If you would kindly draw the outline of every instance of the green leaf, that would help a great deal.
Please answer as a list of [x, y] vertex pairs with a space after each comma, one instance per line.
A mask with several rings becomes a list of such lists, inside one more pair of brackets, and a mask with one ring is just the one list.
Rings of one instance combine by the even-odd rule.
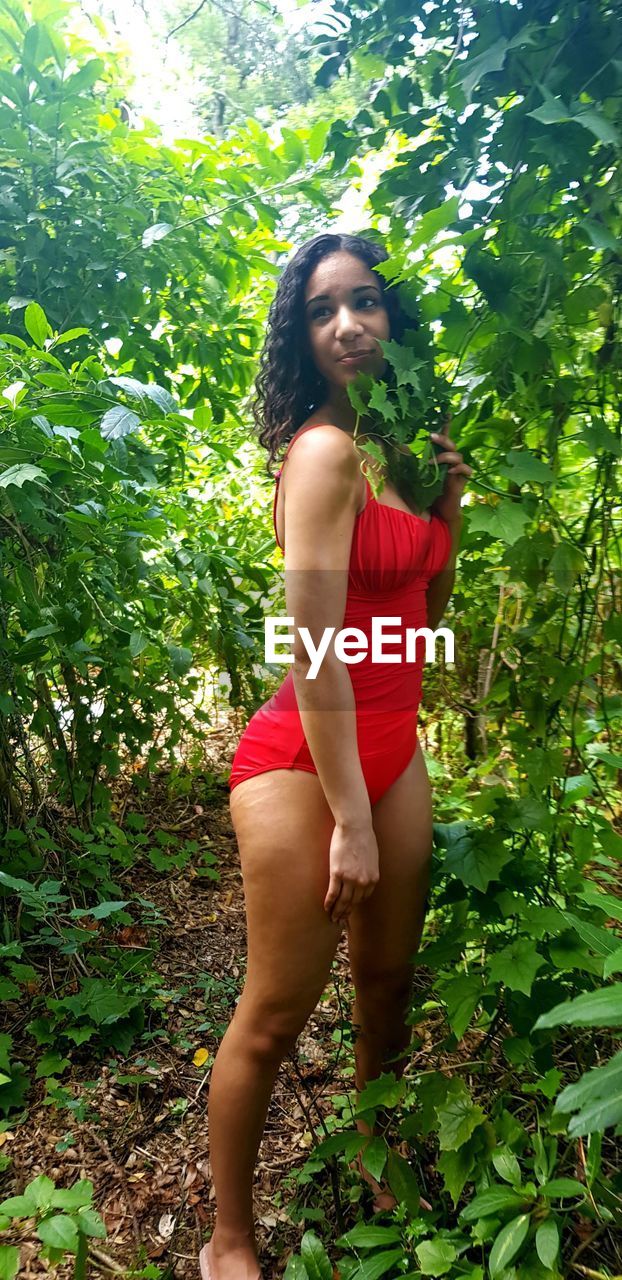
[[492, 1280], [503, 1273], [510, 1265], [521, 1249], [528, 1235], [531, 1220], [529, 1214], [524, 1214], [514, 1219], [503, 1228], [497, 1236], [492, 1247], [489, 1260], [489, 1269]]
[[443, 1152], [437, 1162], [437, 1168], [443, 1177], [445, 1187], [452, 1197], [454, 1207], [456, 1207], [466, 1183], [473, 1171], [477, 1157], [473, 1142], [469, 1141], [457, 1150]]
[[575, 929], [581, 939], [592, 951], [601, 956], [607, 956], [617, 951], [619, 941], [615, 934], [611, 931], [595, 925], [591, 922], [568, 911], [562, 911], [562, 915], [565, 921]]
[[586, 109], [581, 108], [573, 114], [573, 120], [588, 130], [600, 141], [607, 145], [617, 146], [619, 144], [620, 136], [614, 124], [602, 113], [591, 107]]
[[182, 676], [186, 674], [192, 665], [193, 657], [192, 651], [187, 648], [174, 645], [168, 643], [167, 648], [171, 661], [173, 671], [176, 676]]
[[71, 1064], [70, 1059], [63, 1057], [56, 1051], [52, 1050], [48, 1050], [38, 1062], [35, 1073], [35, 1078], [47, 1078], [62, 1074]]
[[579, 548], [565, 541], [561, 541], [557, 546], [550, 559], [548, 567], [553, 576], [556, 586], [561, 590], [569, 590], [574, 584], [578, 575], [585, 567], [585, 557]]
[[[362, 393], [366, 388], [365, 375], [359, 371], [355, 376], [355, 378], [347, 384], [346, 390], [349, 400], [356, 412], [360, 415], [364, 416], [367, 411], [367, 404], [363, 397]], [[382, 454], [380, 459], [384, 461]]]
[[177, 403], [169, 391], [155, 383], [144, 383], [128, 375], [109, 376], [107, 381], [119, 387], [132, 397], [138, 400], [144, 405], [146, 400], [154, 403], [165, 413], [176, 412], [178, 407]]
[[43, 1219], [36, 1228], [37, 1235], [45, 1244], [54, 1248], [76, 1252], [78, 1245], [78, 1229], [72, 1218], [61, 1214]]
[[85, 1179], [79, 1179], [72, 1187], [65, 1189], [61, 1188], [54, 1191], [51, 1202], [53, 1206], [71, 1210], [80, 1208], [90, 1204], [94, 1190], [92, 1181]]
[[517, 939], [490, 959], [490, 978], [492, 982], [502, 983], [510, 989], [523, 992], [525, 995], [529, 995], [537, 972], [545, 963], [544, 959], [538, 952], [535, 944], [524, 939]]
[[63, 93], [72, 96], [78, 95], [90, 89], [101, 76], [106, 66], [101, 58], [93, 58], [87, 62], [73, 75], [64, 82]]
[[381, 1107], [394, 1108], [404, 1096], [406, 1086], [404, 1080], [397, 1080], [394, 1072], [383, 1072], [381, 1076], [365, 1085], [358, 1096], [355, 1115], [358, 1116], [371, 1109], [377, 1109]]
[[372, 1137], [362, 1150], [362, 1162], [366, 1170], [378, 1181], [382, 1176], [386, 1162], [389, 1148], [385, 1139], [381, 1137]]
[[541, 1030], [561, 1025], [594, 1026], [614, 1027], [622, 1024], [622, 983], [617, 983], [593, 992], [586, 992], [572, 1000], [557, 1005], [552, 1009], [540, 1016], [534, 1026], [534, 1030]]
[[283, 139], [283, 150], [285, 158], [298, 167], [302, 167], [305, 162], [305, 153], [303, 144], [299, 135], [293, 130], [281, 124], [281, 132]]
[[574, 1137], [583, 1136], [590, 1133], [602, 1132], [607, 1128], [622, 1122], [622, 1050], [606, 1063], [587, 1072], [575, 1083], [567, 1086], [557, 1097], [554, 1110], [563, 1114], [576, 1112], [568, 1124], [568, 1132]]
[[387, 1164], [386, 1175], [389, 1186], [399, 1203], [404, 1204], [411, 1216], [415, 1216], [419, 1213], [420, 1203], [420, 1196], [416, 1177], [407, 1160], [397, 1152], [390, 1148]]
[[400, 1248], [378, 1253], [364, 1260], [349, 1276], [349, 1280], [378, 1280], [395, 1268], [396, 1264], [404, 1258], [404, 1249]]
[[40, 1211], [46, 1211], [52, 1204], [52, 1199], [55, 1189], [55, 1185], [52, 1179], [45, 1175], [39, 1175], [27, 1186], [24, 1193], [28, 1200]]
[[502, 499], [494, 507], [480, 503], [473, 504], [468, 510], [468, 517], [469, 529], [475, 532], [487, 532], [490, 536], [512, 546], [523, 534], [526, 526], [529, 522], [529, 516], [524, 508], [510, 500]]
[[47, 477], [46, 473], [36, 466], [29, 464], [20, 464], [12, 467], [0, 474], [0, 488], [6, 488], [11, 485], [21, 488], [26, 482], [30, 482], [47, 484]]
[[[42, 23], [36, 21], [26, 32], [23, 45], [24, 63], [29, 64], [35, 72], [45, 61], [48, 54], [48, 42], [47, 38], [48, 30]], [[33, 17], [37, 12], [37, 6], [33, 4]]]
[[463, 1221], [468, 1222], [475, 1221], [481, 1218], [494, 1217], [507, 1210], [516, 1210], [520, 1208], [524, 1208], [527, 1197], [505, 1186], [495, 1186], [476, 1195], [463, 1210], [460, 1216]]
[[442, 1276], [450, 1271], [457, 1256], [457, 1250], [449, 1241], [438, 1238], [423, 1242], [414, 1249], [423, 1275], [435, 1277]]
[[83, 1235], [103, 1239], [107, 1238], [107, 1231], [105, 1225], [98, 1212], [90, 1206], [80, 1207], [75, 1216], [75, 1220], [79, 1230]]
[[521, 450], [509, 450], [506, 456], [506, 464], [498, 467], [499, 473], [506, 476], [516, 484], [531, 483], [546, 484], [553, 483], [555, 479], [552, 469], [527, 449]]
[[22, 1195], [11, 1197], [0, 1203], [0, 1214], [9, 1218], [27, 1218], [35, 1216], [37, 1209], [35, 1202], [25, 1193]]
[[397, 385], [408, 384], [417, 387], [419, 380], [417, 370], [423, 362], [416, 357], [411, 349], [399, 344], [394, 340], [385, 341], [378, 338], [379, 344], [383, 353], [396, 374]]
[[100, 427], [103, 438], [107, 440], [119, 439], [130, 433], [134, 432], [140, 427], [140, 419], [137, 414], [122, 405], [115, 405], [106, 411], [102, 418]]
[[369, 399], [369, 407], [381, 415], [384, 421], [395, 422], [397, 418], [396, 409], [387, 396], [387, 384], [380, 380], [374, 383]]
[[129, 900], [112, 900], [101, 902], [91, 908], [74, 908], [69, 914], [74, 918], [79, 918], [87, 915], [97, 919], [104, 919], [115, 913], [124, 909], [128, 904]]
[[302, 1238], [300, 1252], [310, 1280], [332, 1280], [332, 1266], [322, 1242], [312, 1231], [306, 1231]]
[[17, 1273], [19, 1267], [20, 1253], [18, 1246], [0, 1245], [0, 1280], [13, 1280]]
[[535, 1240], [537, 1253], [540, 1260], [545, 1267], [553, 1270], [559, 1251], [559, 1232], [557, 1224], [554, 1218], [550, 1217], [540, 1224], [537, 1230]]
[[142, 239], [142, 245], [145, 249], [151, 247], [154, 243], [163, 239], [174, 229], [172, 224], [164, 222], [152, 225], [143, 232]]
[[130, 636], [129, 646], [132, 657], [137, 657], [142, 653], [149, 643], [149, 638], [140, 632], [136, 631], [133, 631]]
[[612, 974], [622, 972], [622, 946], [619, 949], [607, 957], [604, 963], [603, 972], [603, 978], [608, 979]]
[[82, 327], [77, 327], [66, 331], [62, 332], [55, 336], [53, 340], [50, 344], [50, 349], [52, 349], [57, 345], [74, 341], [78, 338], [89, 334], [89, 329]]
[[444, 230], [458, 219], [460, 200], [459, 196], [453, 196], [439, 206], [424, 213], [417, 225], [409, 243], [409, 252], [423, 244], [428, 245], [440, 231]]
[[397, 1227], [384, 1227], [369, 1225], [359, 1222], [346, 1233], [337, 1239], [336, 1244], [341, 1248], [363, 1249], [381, 1247], [401, 1241], [401, 1230]]
[[[468, 104], [470, 105], [473, 91], [483, 78], [486, 75], [503, 69], [509, 46], [508, 41], [500, 38], [479, 55], [473, 56], [472, 47], [469, 47], [469, 56], [463, 64], [464, 74], [460, 77], [462, 85]], [[481, 36], [475, 46], [476, 50], [478, 44], [486, 42]]]
[[309, 156], [314, 163], [319, 160], [324, 151], [326, 140], [330, 126], [330, 120], [320, 120], [314, 124], [310, 132], [307, 145]]
[[179, 407], [175, 399], [167, 389], [162, 387], [156, 383], [147, 383], [145, 386], [145, 393], [150, 400], [157, 405], [164, 414], [177, 412]]
[[304, 1263], [300, 1257], [293, 1255], [289, 1260], [284, 1273], [284, 1280], [310, 1280]]
[[[599, 901], [607, 904], [610, 908], [608, 914], [619, 920], [622, 920], [622, 902], [615, 899], [610, 895], [602, 892], [593, 886], [585, 886], [581, 893], [583, 898], [599, 905]], [[601, 744], [596, 744], [590, 751], [593, 763], [600, 763], [606, 765], [615, 771], [622, 769], [622, 754], [607, 751]]]
[[46, 339], [51, 332], [49, 324], [43, 308], [37, 303], [33, 302], [27, 306], [24, 316], [24, 325], [29, 335], [38, 347], [43, 348]]
[[484, 989], [480, 975], [474, 974], [467, 974], [457, 973], [448, 980], [442, 991], [442, 996], [447, 1008], [448, 1020], [452, 1031], [458, 1040], [462, 1038], [471, 1021], [473, 1014], [479, 1003]]
[[538, 85], [543, 98], [543, 103], [537, 108], [525, 114], [547, 125], [568, 122], [571, 118], [569, 110], [560, 97], [552, 95], [544, 85]]
[[502, 1147], [492, 1153], [492, 1162], [496, 1172], [502, 1178], [514, 1186], [520, 1185], [521, 1179], [521, 1175], [520, 1166], [517, 1158], [513, 1151], [507, 1147]]
[[[579, 221], [579, 225], [586, 231], [591, 245], [598, 250], [609, 250], [618, 251], [618, 238], [602, 223], [593, 218], [584, 218]], [[582, 434], [595, 450], [598, 446], [597, 439], [607, 430], [604, 426], [598, 432], [591, 428], [584, 428]], [[620, 443], [612, 433], [607, 432], [612, 438], [611, 450], [619, 457]]]
[[[83, 978], [78, 995], [65, 997], [60, 1003], [61, 1007], [68, 1009], [76, 1016], [87, 1016], [98, 1026], [109, 1025], [126, 1016], [142, 1003], [140, 996], [125, 994], [116, 990], [105, 979], [91, 978]], [[66, 1029], [64, 1034], [69, 1035], [71, 1030]]]
[[551, 1199], [557, 1199], [574, 1198], [578, 1196], [585, 1197], [587, 1193], [586, 1186], [574, 1179], [561, 1177], [552, 1180], [543, 1184], [540, 1188], [539, 1194]]
[[334, 1134], [317, 1145], [314, 1154], [319, 1158], [324, 1159], [331, 1155], [343, 1152], [346, 1160], [354, 1159], [364, 1143], [364, 1136], [357, 1130], [346, 1130]]
[[471, 1136], [473, 1132], [485, 1119], [485, 1114], [480, 1106], [473, 1103], [469, 1091], [461, 1080], [454, 1079], [450, 1081], [451, 1090], [445, 1102], [436, 1108], [439, 1124], [439, 1144], [442, 1150], [455, 1150], [464, 1144]]
[[529, 1082], [522, 1085], [523, 1092], [527, 1094], [533, 1094], [542, 1093], [546, 1098], [551, 1099], [557, 1091], [562, 1078], [562, 1072], [555, 1068], [551, 1068], [545, 1075], [532, 1082]]
[[25, 637], [25, 641], [46, 637], [52, 634], [57, 634], [60, 630], [58, 623], [52, 623], [34, 629], [28, 632]]
[[472, 832], [449, 840], [445, 862], [445, 869], [452, 875], [456, 876], [465, 884], [485, 892], [490, 882], [498, 878], [501, 870], [511, 858], [511, 852], [499, 844], [498, 837], [491, 839], [488, 832]]

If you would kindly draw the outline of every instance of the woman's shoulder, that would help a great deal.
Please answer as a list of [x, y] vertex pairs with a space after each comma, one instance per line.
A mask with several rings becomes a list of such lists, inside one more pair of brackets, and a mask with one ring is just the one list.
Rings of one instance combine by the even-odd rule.
[[291, 439], [288, 448], [288, 454], [296, 443], [298, 456], [336, 462], [356, 457], [356, 451], [351, 433], [331, 422], [309, 419], [298, 428]]

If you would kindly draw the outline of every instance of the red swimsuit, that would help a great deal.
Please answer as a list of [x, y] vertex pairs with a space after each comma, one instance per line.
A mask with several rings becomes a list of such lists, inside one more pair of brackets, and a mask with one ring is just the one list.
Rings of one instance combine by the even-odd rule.
[[[342, 628], [357, 628], [367, 636], [368, 648], [363, 660], [347, 666], [355, 696], [357, 740], [361, 765], [371, 804], [375, 804], [405, 769], [417, 748], [417, 713], [420, 704], [425, 646], [423, 637], [416, 638], [415, 661], [406, 661], [406, 629], [427, 626], [426, 591], [430, 580], [446, 566], [451, 550], [451, 533], [445, 520], [433, 514], [430, 520], [376, 501], [367, 480], [367, 503], [355, 519], [349, 566], [348, 588]], [[251, 718], [242, 735], [232, 763], [229, 789], [257, 774], [276, 769], [295, 769], [317, 773], [303, 730], [291, 667], [279, 689]], [[392, 618], [384, 627], [384, 653], [401, 660], [373, 663], [371, 647], [371, 618]], [[273, 517], [276, 540], [276, 507], [278, 488], [274, 492]], [[290, 441], [285, 458], [296, 438], [314, 425], [302, 428]], [[279, 651], [288, 652], [287, 646], [281, 641]], [[389, 640], [394, 633], [401, 634], [400, 640]]]

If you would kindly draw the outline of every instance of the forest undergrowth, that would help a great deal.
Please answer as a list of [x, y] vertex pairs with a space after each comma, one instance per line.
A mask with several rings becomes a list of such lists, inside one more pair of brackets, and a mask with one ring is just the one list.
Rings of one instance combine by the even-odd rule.
[[[143, 905], [142, 920], [109, 928], [92, 921], [92, 957], [113, 947], [127, 978], [137, 966], [150, 1003], [129, 1044], [109, 1045], [97, 1062], [89, 1045], [47, 1063], [52, 1079], [38, 1068], [36, 1052], [21, 1054], [24, 1068], [38, 1077], [28, 1109], [1, 1135], [6, 1168], [0, 1177], [0, 1195], [44, 1177], [61, 1189], [88, 1179], [106, 1237], [89, 1241], [87, 1274], [160, 1280], [189, 1275], [201, 1246], [212, 1232], [215, 1206], [210, 1170], [207, 1107], [211, 1066], [244, 984], [246, 941], [243, 891], [238, 852], [229, 813], [226, 777], [238, 730], [236, 715], [212, 733], [204, 770], [178, 768], [155, 774], [141, 796], [134, 769], [121, 774], [115, 783], [112, 815], [122, 828], [145, 839], [146, 855], [137, 857], [118, 880], [131, 882], [132, 903]], [[349, 1015], [353, 996], [344, 930], [325, 992], [278, 1075], [255, 1174], [254, 1196], [259, 1254], [264, 1277], [296, 1276], [301, 1231], [306, 1230], [307, 1268], [316, 1242], [367, 1229], [378, 1245], [396, 1240], [392, 1214], [372, 1215], [370, 1190], [342, 1158], [315, 1156], [320, 1144], [353, 1127], [354, 1079], [353, 1030]], [[469, 1031], [449, 1050], [444, 1009], [433, 999], [431, 970], [423, 965], [416, 970], [413, 991], [413, 1040], [404, 1079], [408, 1090], [438, 1072], [469, 1087], [476, 1105], [493, 1111], [496, 1093], [520, 1094], [524, 1083], [502, 1055], [502, 1030]], [[619, 1266], [614, 1237], [578, 1215], [573, 1223], [568, 1273], [598, 1278]], [[40, 999], [79, 989], [70, 977], [75, 958], [67, 957], [65, 972], [50, 963], [30, 990], [33, 1000], [3, 1004], [3, 1031], [18, 1045]], [[396, 1109], [388, 1133], [390, 1145], [408, 1159], [422, 1194], [436, 1206], [444, 1191], [434, 1137], [401, 1142], [397, 1122], [409, 1112]], [[24, 1280], [47, 1274], [32, 1218], [14, 1224], [9, 1240], [19, 1249]], [[585, 1184], [585, 1146], [579, 1142], [568, 1174]], [[602, 1143], [602, 1168], [616, 1174], [616, 1148], [613, 1140]], [[54, 1267], [58, 1280], [74, 1276], [75, 1258], [69, 1252]], [[556, 1060], [573, 1060], [573, 1045], [569, 1039], [556, 1045]], [[432, 917], [423, 940], [432, 945], [435, 927]], [[84, 950], [77, 963], [77, 978], [89, 953]], [[345, 1274], [331, 1262], [332, 1277]], [[434, 1268], [417, 1274], [444, 1274]]]

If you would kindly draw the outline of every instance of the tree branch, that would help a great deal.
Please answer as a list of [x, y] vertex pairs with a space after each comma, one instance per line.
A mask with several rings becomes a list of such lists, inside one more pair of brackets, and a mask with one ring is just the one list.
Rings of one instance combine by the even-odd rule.
[[[200, 2], [194, 11], [186, 18], [169, 32], [164, 39], [166, 43], [178, 32], [191, 23], [200, 13], [205, 7], [208, 2], [208, 0], [200, 0]], [[209, 0], [214, 7], [224, 13], [235, 18], [240, 21], [250, 29], [253, 30], [253, 23], [249, 21], [238, 12], [221, 3], [220, 0]], [[262, 0], [256, 0], [261, 6], [272, 13], [271, 5], [262, 3]]]

